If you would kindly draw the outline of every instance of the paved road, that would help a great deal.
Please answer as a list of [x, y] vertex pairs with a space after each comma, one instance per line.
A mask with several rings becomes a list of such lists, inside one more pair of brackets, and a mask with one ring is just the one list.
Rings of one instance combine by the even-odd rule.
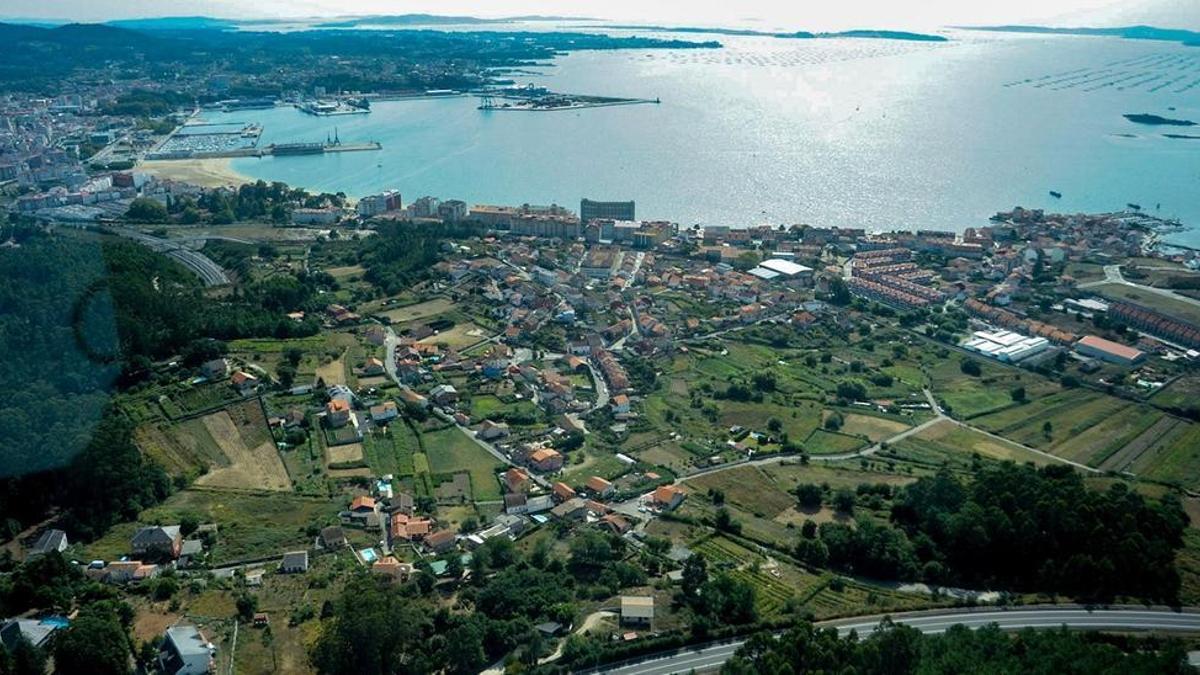
[[117, 234], [133, 240], [153, 250], [173, 258], [195, 273], [208, 286], [216, 286], [229, 284], [230, 280], [222, 268], [202, 253], [186, 248], [179, 243], [150, 236], [132, 229], [115, 227], [111, 229]]
[[1104, 267], [1105, 279], [1101, 281], [1097, 281], [1080, 284], [1077, 288], [1084, 289], [1109, 284], [1119, 284], [1164, 297], [1200, 308], [1200, 300], [1165, 289], [1148, 286], [1132, 282], [1124, 278], [1119, 265], [1108, 265]]
[[[927, 634], [938, 634], [957, 624], [978, 628], [994, 623], [1004, 630], [1019, 630], [1025, 628], [1056, 628], [1062, 626], [1080, 630], [1109, 630], [1200, 633], [1200, 613], [1192, 612], [1179, 613], [1166, 609], [1119, 609], [1089, 610], [1078, 607], [1047, 607], [1004, 610], [996, 609], [977, 611], [950, 610], [937, 612], [894, 616], [893, 621], [911, 626]], [[717, 668], [731, 657], [744, 642], [740, 640], [710, 647], [647, 657], [639, 662], [603, 670], [612, 675], [669, 675]], [[842, 636], [855, 629], [861, 636], [875, 631], [881, 616], [817, 623], [822, 627], [835, 627]]]

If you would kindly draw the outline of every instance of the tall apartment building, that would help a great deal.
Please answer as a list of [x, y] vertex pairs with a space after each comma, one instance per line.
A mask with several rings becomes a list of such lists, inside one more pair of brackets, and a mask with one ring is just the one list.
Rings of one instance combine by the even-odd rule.
[[581, 221], [586, 223], [596, 219], [605, 219], [617, 221], [635, 221], [635, 201], [618, 201], [610, 202], [581, 199], [580, 217]]

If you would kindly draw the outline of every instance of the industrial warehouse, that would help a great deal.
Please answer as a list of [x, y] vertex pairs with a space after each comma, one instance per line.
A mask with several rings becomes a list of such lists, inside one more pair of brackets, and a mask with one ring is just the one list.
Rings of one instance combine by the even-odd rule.
[[960, 344], [963, 348], [1003, 362], [1012, 363], [1018, 362], [1045, 351], [1050, 347], [1050, 343], [1047, 339], [1040, 337], [1032, 337], [1005, 330], [986, 331], [980, 330], [973, 333], [971, 338]]

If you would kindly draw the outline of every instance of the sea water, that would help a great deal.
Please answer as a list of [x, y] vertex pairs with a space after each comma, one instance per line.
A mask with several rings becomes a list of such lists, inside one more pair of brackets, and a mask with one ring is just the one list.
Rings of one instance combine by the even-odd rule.
[[[577, 52], [512, 78], [571, 93], [662, 99], [660, 104], [563, 111], [480, 111], [475, 97], [379, 102], [367, 116], [313, 117], [290, 108], [205, 114], [207, 120], [258, 122], [266, 127], [261, 142], [323, 141], [335, 135], [344, 142], [379, 141], [382, 151], [235, 160], [234, 169], [248, 176], [356, 196], [397, 188], [407, 201], [425, 194], [477, 203], [578, 205], [578, 199], [636, 200], [638, 218], [737, 226], [771, 223], [853, 226], [871, 229], [922, 228], [960, 229], [987, 224], [988, 216], [1016, 205], [1066, 212], [1108, 212], [1138, 203], [1144, 211], [1200, 227], [1200, 140], [1165, 138], [1168, 133], [1200, 136], [1200, 127], [1138, 126], [1122, 115], [1145, 112], [1200, 122], [1200, 49], [1169, 43], [1105, 38], [952, 32], [947, 44], [857, 39], [802, 40], [717, 36], [724, 49]], [[1200, 246], [1200, 229], [1171, 235], [1179, 243]]]

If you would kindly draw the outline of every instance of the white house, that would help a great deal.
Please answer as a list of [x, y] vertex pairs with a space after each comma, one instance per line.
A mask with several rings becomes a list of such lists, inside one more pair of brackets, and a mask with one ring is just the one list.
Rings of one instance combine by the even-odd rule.
[[194, 625], [178, 625], [167, 629], [158, 657], [160, 669], [170, 675], [205, 675], [213, 671], [215, 665], [214, 660], [215, 649]]

